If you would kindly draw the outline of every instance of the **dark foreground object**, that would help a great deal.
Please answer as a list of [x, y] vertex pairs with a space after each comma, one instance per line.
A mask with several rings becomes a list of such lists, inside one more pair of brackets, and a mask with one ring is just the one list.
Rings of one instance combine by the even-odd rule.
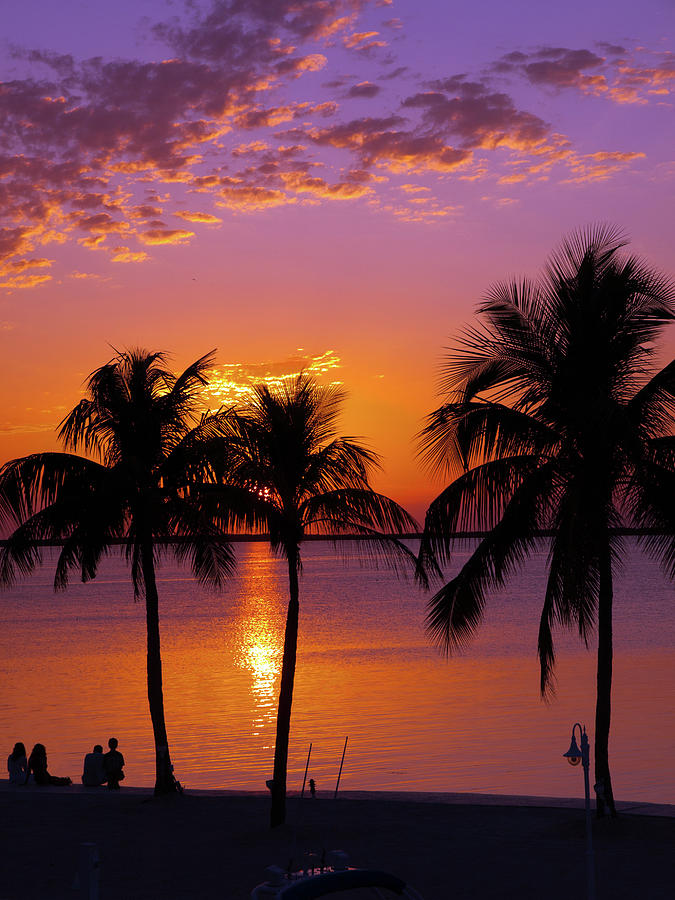
[[[130, 792], [67, 793], [67, 789], [0, 790], [0, 846], [5, 847], [0, 874], [0, 900], [74, 900], [78, 895], [72, 888], [80, 842], [95, 842], [100, 856], [100, 900], [202, 900], [247, 900], [252, 888], [265, 879], [265, 867], [273, 863], [285, 867], [293, 855], [296, 869], [304, 851], [344, 849], [353, 865], [389, 871], [415, 887], [426, 900], [500, 900], [504, 898], [562, 900], [584, 895], [584, 813], [581, 809], [483, 806], [386, 800], [337, 799], [288, 800], [288, 824], [276, 829], [269, 829], [269, 796], [170, 796], [156, 799]], [[599, 898], [660, 900], [672, 897], [675, 819], [626, 815], [594, 822]]]

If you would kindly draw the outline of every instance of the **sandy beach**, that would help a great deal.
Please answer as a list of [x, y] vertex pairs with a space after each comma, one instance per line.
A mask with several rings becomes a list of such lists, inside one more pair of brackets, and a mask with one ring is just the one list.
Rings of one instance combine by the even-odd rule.
[[[288, 824], [271, 832], [268, 826], [269, 799], [264, 795], [233, 792], [191, 792], [155, 801], [148, 790], [127, 788], [115, 793], [103, 789], [15, 787], [0, 783], [0, 822], [3, 859], [0, 871], [0, 900], [72, 900], [80, 895], [73, 888], [80, 843], [95, 842], [100, 858], [100, 900], [153, 900], [157, 898], [227, 898], [245, 900], [254, 886], [265, 879], [265, 866], [276, 864], [285, 867], [292, 856], [300, 865], [304, 851], [345, 850], [352, 865], [390, 870], [416, 888], [426, 900], [515, 897], [554, 900], [585, 896], [584, 813], [579, 801], [456, 795], [348, 792], [339, 797], [289, 798]], [[598, 898], [659, 900], [672, 897], [675, 807], [623, 803], [619, 820], [594, 822]]]

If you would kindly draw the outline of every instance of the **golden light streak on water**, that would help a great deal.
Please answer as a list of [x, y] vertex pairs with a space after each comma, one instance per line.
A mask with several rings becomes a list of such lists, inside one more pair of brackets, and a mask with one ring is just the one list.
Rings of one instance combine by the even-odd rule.
[[274, 722], [276, 715], [276, 685], [280, 675], [283, 646], [283, 636], [279, 630], [276, 618], [270, 615], [268, 599], [256, 593], [249, 595], [240, 609], [239, 616], [233, 624], [233, 644], [235, 648], [234, 663], [249, 672], [251, 676], [250, 694], [253, 734], [258, 737], [265, 725]]

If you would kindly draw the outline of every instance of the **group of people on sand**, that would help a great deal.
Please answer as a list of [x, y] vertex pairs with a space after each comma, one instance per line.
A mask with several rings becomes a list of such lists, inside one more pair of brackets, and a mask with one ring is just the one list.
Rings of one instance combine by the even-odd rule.
[[[66, 786], [72, 784], [72, 778], [51, 775], [48, 771], [46, 749], [42, 743], [36, 743], [28, 759], [24, 743], [17, 742], [9, 756], [7, 762], [10, 783], [22, 785], [32, 782], [38, 785], [55, 785]], [[113, 737], [108, 740], [109, 751], [104, 754], [102, 746], [98, 744], [94, 746], [93, 751], [85, 755], [82, 782], [85, 786], [100, 786], [106, 784], [110, 790], [119, 789], [120, 783], [124, 778], [124, 757], [118, 749], [118, 740]]]

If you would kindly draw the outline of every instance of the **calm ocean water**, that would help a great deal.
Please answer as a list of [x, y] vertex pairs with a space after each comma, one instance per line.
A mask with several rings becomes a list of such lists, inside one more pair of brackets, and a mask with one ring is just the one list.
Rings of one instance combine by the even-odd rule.
[[[539, 700], [536, 637], [544, 586], [544, 554], [533, 558], [507, 591], [490, 601], [487, 619], [470, 648], [446, 662], [429, 643], [423, 630], [425, 596], [412, 582], [400, 581], [388, 572], [342, 562], [329, 542], [305, 544], [301, 599], [301, 620], [289, 765], [289, 789], [300, 788], [309, 744], [313, 743], [309, 773], [321, 791], [334, 789], [345, 737], [349, 738], [340, 789], [433, 790], [576, 797], [583, 792], [582, 775], [563, 761], [573, 723], [578, 720], [594, 731], [595, 650], [585, 648], [576, 635], [559, 634], [558, 691], [553, 703]], [[145, 624], [143, 603], [134, 603], [125, 561], [115, 557], [105, 562], [97, 579], [86, 586], [75, 582], [64, 595], [52, 593], [53, 563], [0, 597], [0, 746], [7, 755], [15, 741], [46, 744], [51, 773], [79, 779], [83, 754], [115, 734], [126, 758], [127, 785], [152, 785], [154, 756], [145, 685]], [[285, 564], [270, 556], [264, 544], [237, 544], [238, 573], [220, 593], [206, 591], [172, 563], [161, 566], [159, 583], [167, 726], [176, 776], [190, 788], [262, 789], [272, 770], [275, 715], [287, 593]], [[617, 799], [675, 802], [675, 723], [673, 591], [656, 566], [633, 548], [615, 585], [615, 672], [610, 757]], [[466, 545], [456, 553], [453, 570], [467, 557]]]

